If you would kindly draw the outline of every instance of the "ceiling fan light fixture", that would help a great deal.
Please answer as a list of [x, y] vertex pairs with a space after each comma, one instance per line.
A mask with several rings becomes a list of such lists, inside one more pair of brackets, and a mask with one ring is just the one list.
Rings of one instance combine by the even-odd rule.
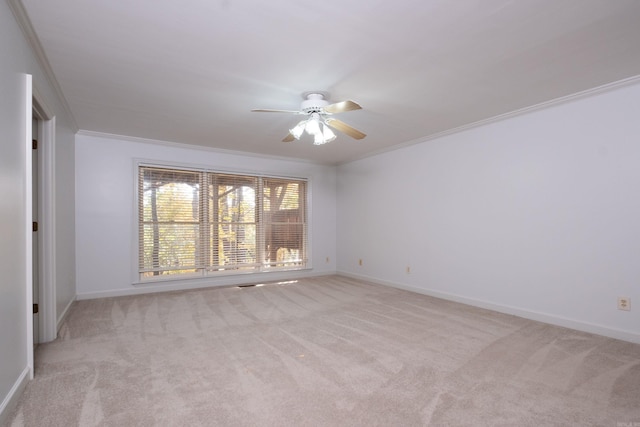
[[304, 131], [308, 120], [302, 120], [293, 128], [289, 131], [292, 136], [298, 141], [300, 137]]
[[322, 131], [315, 134], [314, 137], [314, 145], [320, 145], [328, 143], [336, 139], [336, 136], [330, 128], [326, 125], [320, 124]]
[[326, 125], [324, 125], [323, 128], [323, 135], [324, 143], [327, 143], [332, 141], [336, 139], [336, 136], [334, 132]]
[[320, 128], [319, 115], [318, 113], [313, 113], [308, 121], [307, 121], [305, 129], [307, 133], [311, 135], [315, 135], [320, 134], [322, 137], [322, 132]]

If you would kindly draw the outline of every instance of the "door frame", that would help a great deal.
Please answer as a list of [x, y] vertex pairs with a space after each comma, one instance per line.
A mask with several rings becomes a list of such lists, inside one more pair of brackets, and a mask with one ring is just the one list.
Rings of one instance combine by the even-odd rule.
[[[56, 283], [56, 267], [55, 244], [56, 240], [55, 225], [55, 116], [47, 104], [42, 94], [37, 89], [36, 85], [32, 83], [32, 119], [38, 120], [38, 165], [31, 165], [38, 168], [38, 220], [39, 224], [38, 237], [39, 304], [39, 337], [36, 337], [38, 342], [42, 343], [54, 340], [57, 336]], [[32, 294], [30, 299], [34, 299]]]

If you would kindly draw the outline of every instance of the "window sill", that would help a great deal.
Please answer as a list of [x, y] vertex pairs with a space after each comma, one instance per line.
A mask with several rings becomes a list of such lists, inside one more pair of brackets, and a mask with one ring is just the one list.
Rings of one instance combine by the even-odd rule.
[[269, 271], [225, 272], [207, 275], [175, 276], [167, 276], [134, 281], [132, 285], [139, 287], [150, 286], [164, 284], [185, 285], [186, 288], [190, 285], [207, 284], [214, 286], [221, 285], [230, 285], [246, 283], [247, 282], [279, 280], [279, 276], [291, 277], [291, 273], [302, 272], [307, 272], [312, 270], [311, 266], [276, 269]]

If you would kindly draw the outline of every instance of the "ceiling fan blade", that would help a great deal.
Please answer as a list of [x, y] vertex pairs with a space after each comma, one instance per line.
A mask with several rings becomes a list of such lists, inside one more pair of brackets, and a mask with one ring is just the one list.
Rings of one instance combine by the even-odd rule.
[[281, 141], [286, 142], [293, 142], [295, 139], [295, 137], [290, 133]]
[[324, 122], [331, 127], [353, 138], [358, 140], [363, 139], [367, 135], [354, 128], [339, 120], [331, 118], [329, 118]]
[[346, 100], [348, 101], [344, 101], [328, 105], [324, 107], [324, 111], [331, 114], [339, 113], [349, 111], [361, 109], [361, 106], [355, 102], [350, 100]]
[[268, 112], [287, 113], [300, 114], [304, 114], [304, 113], [300, 111], [288, 110], [268, 109], [252, 109], [251, 112]]

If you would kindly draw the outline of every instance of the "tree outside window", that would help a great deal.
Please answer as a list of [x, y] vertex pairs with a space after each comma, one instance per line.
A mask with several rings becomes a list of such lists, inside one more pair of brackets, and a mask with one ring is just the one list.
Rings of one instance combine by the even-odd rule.
[[142, 279], [175, 275], [203, 275], [253, 271], [268, 271], [304, 267], [306, 263], [307, 228], [306, 221], [306, 181], [165, 168], [150, 166], [139, 166], [139, 271]]

